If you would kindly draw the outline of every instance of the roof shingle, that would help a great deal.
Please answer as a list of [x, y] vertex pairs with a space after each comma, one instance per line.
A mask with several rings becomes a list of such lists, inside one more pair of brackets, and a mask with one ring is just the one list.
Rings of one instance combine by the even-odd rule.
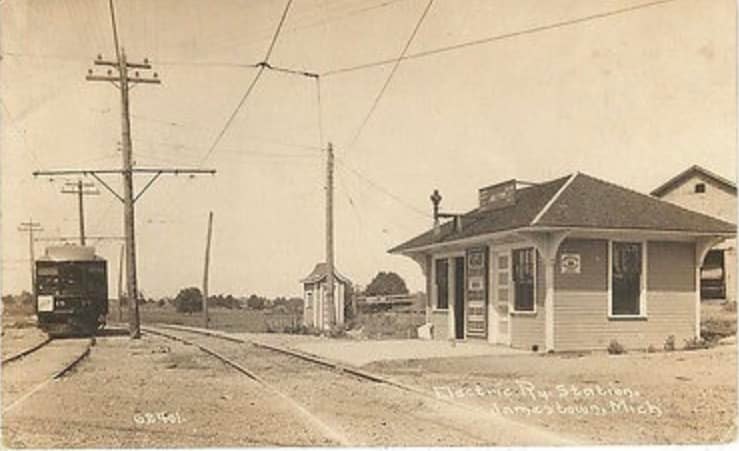
[[390, 250], [390, 254], [439, 243], [444, 243], [491, 233], [528, 227], [566, 227], [600, 229], [650, 230], [724, 234], [735, 233], [737, 227], [725, 221], [685, 209], [653, 197], [578, 172], [571, 177], [564, 177], [518, 190], [516, 194], [516, 203], [511, 206], [494, 210], [475, 209], [462, 216], [462, 230], [456, 231], [452, 220], [443, 224], [439, 236], [434, 236], [432, 229]]

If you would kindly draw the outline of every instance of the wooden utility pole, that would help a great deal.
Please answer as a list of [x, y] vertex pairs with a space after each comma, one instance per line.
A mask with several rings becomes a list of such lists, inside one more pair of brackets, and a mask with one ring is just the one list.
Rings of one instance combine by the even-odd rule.
[[119, 262], [118, 285], [118, 321], [121, 322], [123, 321], [122, 306], [123, 308], [123, 280], [124, 254], [125, 245], [121, 245], [120, 252]]
[[35, 255], [34, 252], [34, 232], [44, 231], [40, 223], [36, 222], [35, 223], [32, 218], [27, 222], [20, 223], [18, 230], [22, 232], [28, 232], [29, 240], [29, 257], [30, 263], [31, 285], [30, 293], [33, 295], [35, 305], [36, 287]]
[[210, 254], [212, 231], [213, 213], [212, 210], [209, 214], [205, 253], [203, 285], [202, 293], [203, 299], [202, 309], [203, 313], [203, 327], [207, 329], [209, 324], [208, 307], [208, 294], [209, 270]]
[[89, 182], [83, 182], [81, 179], [76, 182], [67, 182], [65, 186], [70, 186], [73, 188], [63, 188], [61, 192], [64, 194], [75, 194], [78, 196], [79, 232], [80, 245], [85, 246], [86, 244], [84, 213], [84, 201], [83, 199], [85, 195], [98, 195], [101, 193], [96, 189], [90, 189], [95, 186]]
[[[140, 338], [140, 322], [138, 304], [138, 291], [136, 267], [135, 225], [134, 204], [155, 181], [163, 174], [215, 174], [215, 170], [207, 169], [165, 168], [133, 168], [129, 96], [130, 88], [137, 84], [161, 84], [156, 72], [150, 77], [141, 76], [139, 70], [150, 70], [151, 66], [146, 58], [140, 63], [132, 63], [127, 61], [124, 49], [119, 45], [113, 0], [109, 0], [109, 5], [115, 45], [116, 57], [114, 61], [104, 60], [100, 54], [94, 62], [95, 66], [111, 66], [106, 75], [96, 75], [91, 68], [85, 79], [89, 81], [109, 82], [121, 91], [121, 139], [122, 169], [83, 169], [40, 171], [34, 171], [34, 176], [55, 176], [66, 175], [91, 176], [124, 204], [124, 233], [125, 239], [127, 288], [126, 292], [129, 304], [129, 333], [131, 338], [136, 339]], [[108, 174], [122, 175], [124, 194], [120, 195], [99, 176]], [[149, 174], [152, 178], [134, 195], [133, 174]], [[129, 69], [134, 69], [134, 73], [129, 73]]]
[[333, 202], [334, 180], [333, 176], [334, 166], [334, 153], [332, 143], [329, 142], [327, 149], [327, 163], [326, 204], [326, 249], [327, 281], [326, 296], [324, 308], [328, 309], [327, 315], [328, 325], [333, 326], [336, 318], [335, 311], [334, 287], [335, 283], [334, 252], [334, 246], [333, 207]]

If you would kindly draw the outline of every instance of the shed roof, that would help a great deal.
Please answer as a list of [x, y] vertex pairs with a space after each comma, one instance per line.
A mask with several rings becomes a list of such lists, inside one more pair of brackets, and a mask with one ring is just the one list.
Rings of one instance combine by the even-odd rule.
[[725, 221], [685, 209], [662, 200], [578, 172], [571, 175], [517, 190], [515, 204], [494, 210], [477, 208], [463, 215], [461, 231], [454, 228], [453, 220], [441, 225], [441, 234], [434, 236], [433, 228], [390, 250], [391, 253], [400, 253], [422, 247], [508, 230], [555, 227], [590, 229], [610, 229], [663, 231], [729, 234], [735, 233], [737, 227]]
[[[301, 280], [301, 283], [305, 284], [308, 283], [316, 283], [321, 281], [327, 277], [328, 273], [328, 266], [326, 262], [317, 263], [311, 273]], [[334, 274], [336, 279], [345, 284], [351, 284], [350, 280], [344, 276], [334, 267]]]
[[698, 165], [693, 165], [670, 179], [652, 191], [651, 195], [658, 197], [662, 197], [666, 194], [691, 177], [697, 175], [712, 181], [717, 185], [730, 192], [737, 193], [737, 186], [734, 182], [716, 174]]

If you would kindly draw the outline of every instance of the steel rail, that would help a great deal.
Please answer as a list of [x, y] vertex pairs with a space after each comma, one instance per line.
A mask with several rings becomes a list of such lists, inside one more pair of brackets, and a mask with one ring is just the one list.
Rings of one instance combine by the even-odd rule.
[[157, 327], [221, 339], [237, 343], [247, 344], [281, 353], [333, 369], [339, 374], [348, 374], [377, 383], [389, 385], [410, 393], [448, 405], [496, 420], [512, 427], [527, 429], [534, 433], [549, 437], [555, 443], [562, 445], [568, 445], [583, 444], [579, 440], [563, 436], [518, 422], [514, 420], [497, 416], [482, 407], [436, 396], [423, 390], [380, 375], [369, 372], [359, 368], [337, 362], [297, 350], [246, 339], [231, 336], [221, 332], [194, 328], [185, 326], [166, 324], [158, 324]]
[[[207, 347], [183, 337], [171, 334], [142, 325], [141, 330], [144, 332], [153, 334], [196, 347], [203, 352], [215, 358], [251, 379], [280, 397], [293, 407], [305, 420], [319, 429], [323, 435], [331, 440], [336, 442], [345, 447], [351, 446], [349, 440], [340, 433], [333, 429], [292, 398], [265, 381], [253, 372], [235, 361]], [[234, 338], [232, 341], [239, 343], [245, 343]]]
[[3, 366], [11, 362], [15, 361], [24, 357], [40, 349], [48, 344], [52, 341], [52, 337], [47, 337], [46, 339], [28, 348], [10, 356], [2, 359], [2, 364]]
[[52, 382], [60, 379], [84, 360], [91, 353], [91, 349], [95, 342], [95, 338], [93, 337], [89, 339], [89, 340], [83, 351], [76, 357], [61, 368], [53, 373], [49, 378], [27, 391], [7, 406], [3, 408], [3, 414], [7, 413], [28, 399], [34, 394], [42, 389], [47, 385]]

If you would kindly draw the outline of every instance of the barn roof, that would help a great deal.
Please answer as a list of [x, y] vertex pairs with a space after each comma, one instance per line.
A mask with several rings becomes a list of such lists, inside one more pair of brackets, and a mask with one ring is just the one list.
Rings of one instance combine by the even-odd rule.
[[[328, 276], [328, 265], [324, 262], [316, 264], [316, 265], [310, 274], [300, 281], [304, 284], [309, 283], [316, 283], [321, 281]], [[334, 274], [336, 279], [345, 284], [351, 284], [350, 280], [344, 276], [334, 267]]]
[[571, 175], [517, 190], [515, 204], [497, 209], [475, 209], [461, 216], [462, 230], [455, 228], [453, 221], [442, 224], [441, 233], [435, 236], [432, 229], [421, 234], [390, 250], [389, 253], [400, 253], [436, 244], [446, 243], [502, 231], [557, 227], [583, 229], [607, 229], [665, 231], [699, 233], [733, 234], [737, 230], [735, 226], [719, 219], [691, 211], [659, 199], [579, 172]]
[[662, 197], [669, 192], [688, 179], [693, 176], [698, 176], [711, 181], [720, 187], [730, 192], [737, 193], [737, 187], [734, 182], [716, 174], [698, 165], [693, 165], [670, 179], [652, 191], [651, 195], [658, 197]]

